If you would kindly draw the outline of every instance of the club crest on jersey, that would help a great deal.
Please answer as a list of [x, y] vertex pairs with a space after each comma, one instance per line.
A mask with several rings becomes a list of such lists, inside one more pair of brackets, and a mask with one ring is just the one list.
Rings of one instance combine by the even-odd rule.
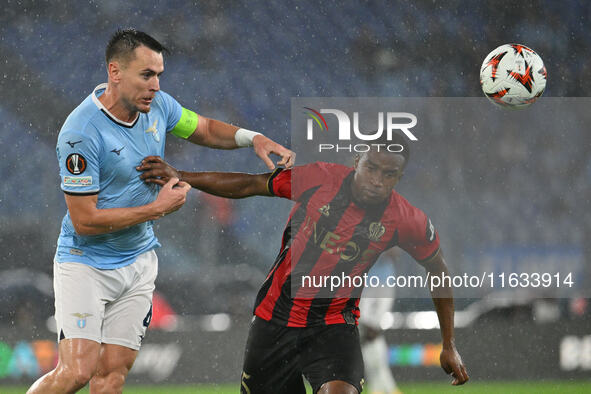
[[318, 210], [323, 216], [328, 217], [330, 213], [330, 206], [331, 205], [327, 204], [323, 206]]
[[158, 121], [158, 119], [155, 119], [154, 123], [149, 128], [144, 131], [147, 133], [153, 133], [153, 136], [156, 142], [160, 142], [160, 139], [157, 127]]
[[384, 226], [383, 226], [381, 222], [374, 222], [370, 224], [368, 231], [368, 238], [372, 241], [379, 241], [379, 240], [384, 234], [386, 230]]
[[77, 153], [73, 153], [68, 156], [66, 160], [66, 167], [70, 173], [74, 175], [78, 175], [84, 172], [86, 168], [87, 162], [85, 158], [81, 155]]
[[78, 318], [77, 321], [77, 326], [82, 329], [83, 328], [85, 328], [86, 324], [86, 318], [90, 316], [92, 316], [92, 314], [84, 313], [72, 313], [71, 315]]

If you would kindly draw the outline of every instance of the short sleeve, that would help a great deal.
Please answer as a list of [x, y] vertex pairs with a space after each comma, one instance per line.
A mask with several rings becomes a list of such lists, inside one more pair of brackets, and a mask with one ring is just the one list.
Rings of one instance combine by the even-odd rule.
[[100, 150], [96, 140], [86, 134], [79, 131], [69, 130], [62, 130], [59, 135], [56, 150], [60, 170], [61, 188], [66, 194], [83, 195], [97, 194], [100, 189]]
[[277, 169], [270, 177], [268, 183], [268, 188], [271, 194], [277, 196], [297, 201], [304, 192], [329, 181], [326, 176], [327, 172], [321, 163], [313, 163], [302, 166], [298, 166], [291, 169]]
[[426, 261], [435, 256], [439, 249], [440, 243], [438, 234], [431, 221], [419, 208], [411, 207], [410, 214], [400, 233], [400, 247], [403, 249], [415, 259], [420, 262]]
[[291, 199], [291, 174], [292, 170], [290, 169], [277, 168], [270, 176], [267, 182], [267, 186], [270, 193], [274, 196]]
[[159, 95], [162, 101], [162, 105], [166, 119], [167, 123], [166, 130], [168, 132], [175, 128], [181, 117], [182, 112], [182, 108], [180, 104], [171, 96], [163, 91], [159, 91], [158, 95]]

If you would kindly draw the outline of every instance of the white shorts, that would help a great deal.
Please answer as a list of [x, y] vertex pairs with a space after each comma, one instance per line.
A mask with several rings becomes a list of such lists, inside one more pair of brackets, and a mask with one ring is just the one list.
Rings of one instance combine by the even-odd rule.
[[57, 323], [58, 343], [60, 339], [80, 338], [87, 339], [102, 343], [115, 344], [138, 350], [152, 316], [152, 299], [158, 268], [158, 261], [155, 251], [151, 250], [138, 256], [135, 262], [127, 266], [111, 270], [98, 269], [82, 263], [54, 263], [55, 318]]

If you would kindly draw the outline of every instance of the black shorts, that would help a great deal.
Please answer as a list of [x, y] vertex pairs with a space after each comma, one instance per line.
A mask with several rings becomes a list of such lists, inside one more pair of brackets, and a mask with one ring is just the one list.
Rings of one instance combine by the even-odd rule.
[[345, 381], [357, 388], [358, 392], [362, 391], [364, 368], [357, 327], [353, 325], [340, 324], [316, 327], [298, 328], [281, 326], [256, 317], [251, 325], [247, 342], [241, 382], [241, 394], [305, 394], [303, 375], [309, 381], [315, 394], [325, 382], [337, 380]]

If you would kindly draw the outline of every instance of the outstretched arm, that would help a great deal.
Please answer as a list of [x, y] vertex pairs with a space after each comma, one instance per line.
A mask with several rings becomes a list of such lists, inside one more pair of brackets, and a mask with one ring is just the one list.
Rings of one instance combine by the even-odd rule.
[[237, 199], [256, 195], [267, 196], [271, 196], [267, 186], [267, 182], [272, 173], [260, 174], [234, 173], [218, 172], [192, 172], [178, 171], [158, 156], [150, 156], [145, 158], [137, 169], [143, 172], [140, 178], [149, 183], [155, 183], [159, 185], [163, 185], [171, 178], [176, 177], [187, 183], [193, 187], [207, 193], [222, 197]]
[[274, 169], [275, 165], [269, 157], [270, 153], [280, 156], [281, 160], [276, 164], [288, 168], [293, 166], [295, 159], [295, 153], [270, 139], [262, 134], [240, 128], [221, 121], [198, 115], [191, 111], [184, 109], [180, 118], [172, 133], [188, 140], [196, 144], [219, 149], [231, 149], [252, 146], [255, 152], [265, 163], [270, 170]]
[[[451, 374], [454, 379], [451, 385], [461, 385], [468, 381], [469, 378], [461, 358], [455, 346], [454, 331], [454, 304], [452, 287], [443, 285], [438, 287], [432, 288], [431, 293], [439, 321], [443, 344], [443, 348], [440, 357], [440, 362], [442, 367], [446, 373]], [[431, 277], [444, 275], [448, 275], [448, 269], [440, 249], [437, 254], [427, 262], [421, 263], [425, 268]]]

